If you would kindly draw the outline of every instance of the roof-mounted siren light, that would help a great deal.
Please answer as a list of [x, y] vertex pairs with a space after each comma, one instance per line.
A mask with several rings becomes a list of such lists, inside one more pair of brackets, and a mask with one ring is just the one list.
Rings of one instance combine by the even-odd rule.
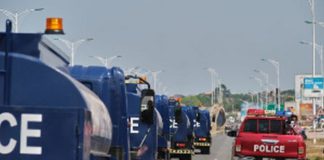
[[63, 20], [62, 18], [52, 17], [51, 18], [47, 18], [46, 21], [46, 27], [45, 34], [64, 34], [63, 29]]
[[261, 109], [248, 109], [247, 114], [247, 115], [254, 116], [260, 116], [265, 115], [265, 110]]

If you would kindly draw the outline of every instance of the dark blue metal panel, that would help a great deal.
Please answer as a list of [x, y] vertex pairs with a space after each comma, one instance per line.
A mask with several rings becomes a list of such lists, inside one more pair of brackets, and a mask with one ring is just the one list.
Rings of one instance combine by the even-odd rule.
[[[10, 44], [8, 50], [8, 52], [13, 52], [22, 54], [34, 57], [41, 60], [47, 64], [52, 66], [59, 67], [67, 66], [68, 62], [69, 64], [69, 59], [66, 54], [57, 47], [41, 34], [15, 33], [11, 33], [10, 36]], [[5, 33], [0, 33], [0, 51], [5, 51], [6, 49], [5, 43], [6, 35]]]
[[168, 99], [167, 96], [163, 95], [157, 95], [155, 98], [155, 103], [156, 109], [160, 112], [163, 122], [163, 126], [162, 135], [158, 137], [158, 147], [163, 148], [167, 148], [167, 142], [170, 138], [170, 124], [171, 126], [170, 119], [168, 103]]
[[[209, 117], [209, 113], [208, 111], [206, 112], [202, 110], [199, 110], [198, 108], [198, 114], [200, 114], [200, 118], [198, 122], [197, 120], [197, 125], [195, 125], [195, 129], [194, 129], [196, 137], [206, 137], [210, 135], [210, 123], [208, 118]], [[207, 116], [208, 113], [208, 117]]]
[[[112, 152], [117, 152], [122, 151], [123, 156], [119, 158], [128, 159], [129, 157], [129, 131], [127, 113], [127, 105], [126, 90], [124, 74], [122, 70], [118, 68], [114, 68], [108, 69], [106, 67], [92, 66], [87, 67], [79, 66], [74, 66], [69, 69], [70, 74], [79, 81], [96, 93], [100, 98], [106, 105], [111, 115], [113, 125]], [[115, 153], [111, 153], [113, 154], [111, 158], [117, 158]]]
[[[36, 160], [76, 160], [82, 160], [82, 154], [83, 147], [82, 143], [83, 131], [83, 122], [85, 113], [84, 109], [69, 109], [57, 108], [35, 107], [20, 106], [8, 107], [0, 106], [0, 117], [1, 119], [5, 117], [3, 113], [11, 114], [15, 119], [18, 125], [11, 127], [7, 121], [4, 121], [0, 127], [0, 138], [1, 144], [6, 145], [10, 139], [14, 139], [17, 143], [14, 149], [10, 153], [4, 154], [0, 154], [0, 159], [13, 159]], [[41, 115], [42, 118], [40, 122], [28, 122], [28, 130], [36, 130], [40, 131], [40, 137], [27, 136], [27, 147], [36, 147], [41, 148], [41, 153], [25, 153], [20, 149], [22, 144], [22, 134], [27, 131], [22, 129], [22, 115]]]

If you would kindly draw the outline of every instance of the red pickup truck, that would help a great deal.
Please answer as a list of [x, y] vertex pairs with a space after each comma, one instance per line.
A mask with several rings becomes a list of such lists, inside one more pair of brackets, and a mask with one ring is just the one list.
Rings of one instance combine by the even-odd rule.
[[232, 159], [245, 159], [268, 160], [306, 160], [306, 146], [302, 135], [296, 133], [292, 127], [286, 122], [287, 118], [283, 116], [268, 116], [264, 115], [264, 111], [260, 110], [255, 110], [251, 112], [257, 113], [250, 115], [248, 110], [248, 114], [242, 123], [240, 129], [237, 131], [232, 131], [228, 132], [228, 136], [236, 137], [233, 145], [232, 154]]

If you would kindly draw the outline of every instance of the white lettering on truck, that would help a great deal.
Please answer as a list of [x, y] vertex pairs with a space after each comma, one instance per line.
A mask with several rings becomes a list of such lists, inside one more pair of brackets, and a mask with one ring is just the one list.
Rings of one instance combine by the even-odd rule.
[[198, 121], [194, 119], [193, 122], [194, 122], [194, 126], [195, 128], [199, 128], [200, 126], [200, 122], [198, 122]]
[[133, 133], [138, 134], [139, 132], [139, 130], [135, 129], [135, 127], [139, 127], [139, 122], [138, 124], [139, 118], [140, 117], [130, 117], [130, 133]]
[[[40, 114], [22, 114], [21, 117], [20, 141], [20, 153], [23, 154], [28, 154], [41, 155], [42, 153], [42, 147], [36, 146], [28, 146], [27, 143], [27, 139], [30, 137], [41, 137], [41, 130], [35, 129], [29, 129], [28, 127], [28, 123], [31, 122], [42, 122], [42, 115]], [[10, 127], [14, 127], [17, 126], [17, 120], [11, 113], [5, 112], [0, 114], [0, 128], [2, 123], [6, 121], [9, 123]], [[17, 142], [15, 139], [11, 138], [8, 144], [4, 146], [0, 141], [0, 154], [9, 154], [13, 151], [16, 146]]]
[[171, 122], [170, 128], [172, 128], [177, 129], [178, 127], [178, 123], [174, 120], [176, 119], [170, 119], [170, 124]]
[[274, 145], [268, 146], [270, 145], [259, 145], [255, 144], [253, 150], [255, 151], [253, 152], [260, 151], [258, 152], [273, 153], [285, 153], [285, 146], [280, 146]]

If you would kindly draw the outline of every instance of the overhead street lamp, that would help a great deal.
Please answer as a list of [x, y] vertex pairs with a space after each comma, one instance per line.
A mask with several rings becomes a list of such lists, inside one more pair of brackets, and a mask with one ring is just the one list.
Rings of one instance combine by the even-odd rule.
[[[323, 77], [323, 45], [315, 44], [315, 48], [319, 51], [317, 53], [319, 54], [321, 63], [321, 74]], [[300, 41], [300, 44], [311, 45], [313, 45], [313, 43], [311, 42], [304, 41]]]
[[115, 56], [108, 57], [96, 56], [89, 56], [96, 59], [100, 61], [106, 68], [110, 67], [114, 59], [115, 60], [116, 58], [120, 58], [123, 56], [117, 55]]
[[324, 22], [318, 22], [319, 25], [324, 28]]
[[81, 44], [85, 42], [91, 41], [94, 39], [92, 38], [88, 38], [80, 39], [76, 41], [74, 41], [72, 42], [65, 39], [60, 38], [56, 38], [53, 40], [58, 40], [65, 44], [67, 47], [67, 48], [71, 50], [70, 53], [71, 51], [70, 55], [71, 53], [71, 61], [70, 66], [73, 66], [74, 65], [75, 51]]
[[[318, 51], [317, 53], [319, 54], [321, 63], [321, 74], [322, 78], [324, 76], [323, 71], [323, 45], [321, 45], [315, 44], [315, 46]], [[313, 45], [312, 42], [302, 41], [301, 40], [300, 44], [311, 45]], [[324, 101], [324, 97], [322, 95], [321, 97], [321, 106], [322, 110], [324, 107], [323, 105]]]
[[[250, 79], [254, 79], [256, 82], [257, 80], [257, 82], [259, 85], [261, 89], [261, 92], [263, 88], [262, 81], [260, 78], [253, 76], [251, 76]], [[261, 101], [260, 102], [262, 107], [263, 105], [262, 100], [260, 96], [257, 101]], [[259, 105], [256, 106], [259, 108]], [[258, 102], [256, 103], [259, 104]], [[258, 92], [257, 94], [259, 94]]]
[[215, 84], [217, 73], [214, 68], [209, 67], [207, 68], [203, 68], [205, 69], [210, 73], [211, 79], [211, 105], [212, 107], [215, 101], [215, 92], [216, 82]]
[[19, 18], [23, 18], [22, 17], [27, 15], [31, 13], [31, 12], [40, 11], [44, 10], [44, 8], [35, 8], [33, 9], [27, 9], [22, 11], [18, 11], [12, 12], [4, 9], [0, 9], [1, 14], [2, 13], [14, 22], [13, 24], [14, 24], [16, 34], [18, 32], [18, 28]]
[[[273, 93], [276, 93], [276, 85], [269, 83], [268, 85], [270, 89]], [[273, 96], [274, 98], [273, 97], [273, 101], [275, 104], [275, 100], [276, 96]], [[272, 95], [271, 93], [270, 97], [272, 97]]]
[[303, 21], [307, 24], [317, 24], [321, 26], [322, 27], [324, 27], [324, 22], [316, 21], [311, 21], [305, 20], [307, 21]]
[[259, 100], [259, 96], [258, 92], [254, 91], [249, 91], [248, 95], [249, 93], [252, 99], [252, 103], [254, 104], [254, 95], [256, 95], [256, 103], [255, 103], [257, 107], [259, 105], [259, 101], [257, 100]]
[[271, 64], [275, 67], [277, 75], [277, 92], [276, 96], [277, 94], [276, 100], [277, 98], [276, 102], [277, 100], [277, 109], [280, 109], [281, 100], [280, 95], [280, 63], [278, 61], [271, 59], [261, 59], [261, 61], [267, 62]]
[[210, 68], [209, 68], [206, 70], [210, 73], [211, 79], [211, 105], [212, 107], [215, 101], [215, 86], [216, 88], [215, 79], [215, 74], [217, 74], [215, 70], [216, 69]]
[[[315, 52], [316, 45], [315, 47], [316, 41], [316, 28], [315, 21], [316, 23], [315, 1], [313, 0], [308, 0], [308, 2], [310, 6], [312, 17], [312, 57], [313, 55], [312, 61], [313, 65], [312, 70], [312, 77], [314, 78], [316, 73], [315, 72], [315, 66], [316, 68], [315, 61], [316, 60], [315, 58], [316, 50]], [[313, 128], [315, 132], [316, 126], [316, 111], [315, 98], [312, 98], [313, 112], [314, 119], [313, 122]], [[314, 143], [316, 143], [316, 139], [314, 137]]]

